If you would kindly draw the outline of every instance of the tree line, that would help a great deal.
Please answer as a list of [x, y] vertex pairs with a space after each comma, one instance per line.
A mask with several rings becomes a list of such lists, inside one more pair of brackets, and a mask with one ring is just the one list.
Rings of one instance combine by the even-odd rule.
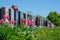
[[59, 26], [60, 26], [60, 14], [58, 12], [54, 11], [52, 11], [52, 13], [51, 11], [47, 17], [54, 25]]

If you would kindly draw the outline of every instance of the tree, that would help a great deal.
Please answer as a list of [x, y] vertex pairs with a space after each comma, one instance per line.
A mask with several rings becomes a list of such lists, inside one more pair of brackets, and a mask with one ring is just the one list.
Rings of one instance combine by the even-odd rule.
[[60, 26], [60, 14], [56, 12], [50, 12], [48, 16], [47, 17], [54, 25], [59, 26]]

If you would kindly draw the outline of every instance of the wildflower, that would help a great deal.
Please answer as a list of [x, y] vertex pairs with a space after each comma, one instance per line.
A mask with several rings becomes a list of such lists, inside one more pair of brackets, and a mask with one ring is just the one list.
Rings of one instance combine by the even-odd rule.
[[2, 22], [0, 18], [0, 24]]
[[12, 22], [10, 19], [10, 24], [16, 24], [18, 22], [16, 20], [12, 20]]
[[12, 20], [9, 21], [10, 24], [14, 24], [14, 21]]
[[28, 24], [31, 24], [31, 20], [28, 20]]
[[9, 16], [5, 14], [4, 15], [4, 19], [9, 19]]
[[14, 20], [14, 24], [18, 23], [16, 22], [18, 21]]
[[26, 19], [24, 18], [23, 17], [22, 22], [26, 22]]
[[4, 14], [4, 18], [7, 18], [7, 16], [8, 15]]
[[4, 23], [4, 19], [3, 20], [2, 18], [1, 23]]
[[28, 23], [28, 19], [27, 21], [24, 17], [22, 20], [22, 23]]
[[33, 26], [33, 20], [28, 20], [28, 24], [31, 26]]

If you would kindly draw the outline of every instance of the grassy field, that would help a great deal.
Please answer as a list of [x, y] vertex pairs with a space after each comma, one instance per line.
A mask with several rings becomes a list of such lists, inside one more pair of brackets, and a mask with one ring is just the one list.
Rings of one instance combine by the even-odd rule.
[[17, 26], [13, 28], [11, 26], [7, 25], [0, 25], [0, 40], [60, 40], [60, 27], [52, 28], [37, 28], [39, 27], [34, 28], [30, 27], [31, 28], [24, 27], [23, 25], [19, 26]]

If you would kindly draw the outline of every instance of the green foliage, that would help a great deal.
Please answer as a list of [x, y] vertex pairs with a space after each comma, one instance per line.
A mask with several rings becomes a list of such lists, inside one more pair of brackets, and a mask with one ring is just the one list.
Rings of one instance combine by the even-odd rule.
[[55, 28], [40, 28], [36, 27], [36, 28], [31, 27], [29, 28], [22, 26], [24, 25], [19, 26], [21, 27], [17, 26], [13, 28], [11, 26], [7, 25], [5, 25], [1, 24], [0, 27], [0, 40], [60, 40], [60, 28], [59, 27]]
[[48, 16], [47, 17], [51, 22], [57, 26], [60, 26], [60, 14], [56, 12], [50, 12]]
[[[11, 26], [8, 26], [8, 25], [2, 25], [2, 24], [0, 25], [0, 40], [29, 40], [30, 39], [30, 40], [33, 40], [35, 38], [33, 37], [34, 35], [32, 36], [32, 34], [31, 32], [30, 29], [27, 29], [28, 28], [23, 26], [22, 27], [18, 27], [17, 26], [13, 28]], [[32, 38], [31, 38], [32, 37]]]

